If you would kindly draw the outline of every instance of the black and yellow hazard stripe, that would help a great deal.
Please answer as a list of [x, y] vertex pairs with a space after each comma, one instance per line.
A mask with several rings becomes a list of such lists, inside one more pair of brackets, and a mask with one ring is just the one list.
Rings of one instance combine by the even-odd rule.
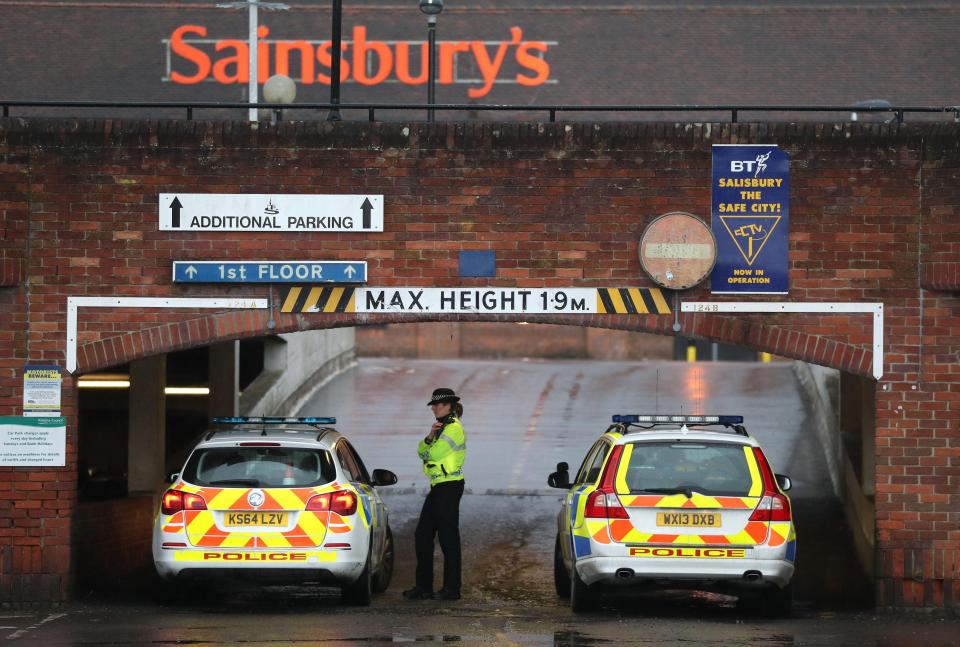
[[282, 297], [281, 313], [340, 313], [347, 312], [352, 313], [356, 311], [355, 300], [355, 287], [320, 286], [306, 287], [295, 286], [288, 288]]
[[597, 313], [636, 314], [670, 314], [671, 310], [661, 290], [657, 288], [597, 288]]

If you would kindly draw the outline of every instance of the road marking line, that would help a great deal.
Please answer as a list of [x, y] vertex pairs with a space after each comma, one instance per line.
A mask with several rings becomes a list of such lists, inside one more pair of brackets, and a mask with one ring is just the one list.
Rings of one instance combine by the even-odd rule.
[[51, 614], [39, 622], [17, 631], [7, 636], [7, 640], [15, 640], [49, 622], [54, 621], [67, 615], [66, 613], [61, 613], [59, 614]]

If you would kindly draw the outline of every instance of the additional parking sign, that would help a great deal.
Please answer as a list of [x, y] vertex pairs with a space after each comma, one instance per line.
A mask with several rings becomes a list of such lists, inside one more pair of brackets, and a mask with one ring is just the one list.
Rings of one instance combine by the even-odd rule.
[[713, 145], [712, 201], [712, 227], [717, 245], [717, 261], [711, 275], [712, 293], [764, 294], [786, 294], [788, 290], [789, 177], [789, 156], [776, 145]]

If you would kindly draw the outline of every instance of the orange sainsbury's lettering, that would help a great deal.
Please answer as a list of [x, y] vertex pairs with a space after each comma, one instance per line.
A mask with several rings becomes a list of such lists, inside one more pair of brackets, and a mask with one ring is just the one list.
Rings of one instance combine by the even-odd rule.
[[174, 30], [170, 39], [170, 46], [173, 53], [193, 63], [197, 69], [195, 75], [187, 76], [172, 70], [170, 77], [173, 82], [183, 84], [193, 84], [201, 82], [209, 75], [211, 67], [211, 60], [203, 51], [188, 44], [183, 39], [185, 34], [192, 33], [201, 38], [207, 35], [206, 27], [191, 25], [184, 25]]
[[[320, 44], [317, 49], [316, 58], [319, 63], [324, 66], [332, 69], [332, 41], [327, 41]], [[341, 60], [340, 81], [343, 82], [349, 79], [350, 71], [350, 66], [348, 61], [345, 57], [341, 56]], [[317, 80], [324, 84], [329, 85], [331, 82], [331, 77], [318, 72]], [[347, 43], [341, 43], [341, 52], [347, 51], [348, 47]]]
[[503, 42], [498, 46], [493, 61], [491, 61], [485, 44], [481, 41], [473, 41], [470, 46], [482, 75], [484, 84], [481, 88], [470, 88], [467, 95], [472, 98], [479, 98], [489, 93], [502, 65], [509, 46], [518, 44], [522, 36], [522, 30], [514, 26], [511, 30], [511, 39], [509, 43]]
[[[375, 41], [368, 41], [366, 37], [366, 29], [363, 25], [354, 27], [353, 58], [354, 80], [363, 85], [376, 85], [384, 81], [389, 75], [393, 65], [393, 56], [390, 48], [386, 43]], [[374, 52], [376, 56], [376, 73], [369, 77], [366, 74], [367, 52]]]
[[529, 86], [535, 86], [542, 85], [549, 77], [550, 68], [548, 62], [541, 57], [528, 53], [532, 50], [543, 52], [547, 52], [548, 48], [547, 44], [542, 42], [525, 42], [518, 47], [516, 56], [519, 64], [536, 73], [535, 77], [521, 74], [516, 74], [516, 80], [520, 85]]
[[[440, 84], [471, 84], [466, 93], [473, 99], [488, 96], [496, 83], [514, 83], [529, 87], [549, 82], [551, 69], [546, 57], [552, 42], [523, 40], [523, 29], [511, 26], [508, 38], [500, 41], [445, 41], [439, 43], [438, 80]], [[174, 29], [168, 42], [169, 81], [180, 84], [193, 84], [210, 80], [225, 85], [248, 83], [248, 43], [242, 39], [209, 39], [207, 27], [196, 25], [183, 25]], [[351, 38], [341, 43], [341, 81], [353, 81], [364, 86], [375, 86], [392, 80], [406, 85], [421, 85], [427, 82], [427, 43], [369, 39], [366, 25], [354, 25]], [[266, 40], [270, 32], [267, 26], [259, 25], [257, 48], [258, 62], [257, 79], [262, 83], [272, 74], [296, 76], [299, 83], [310, 85], [315, 83], [330, 84], [329, 72], [332, 68], [331, 42], [327, 40]], [[472, 68], [481, 78], [465, 78], [463, 70]], [[476, 73], [467, 72], [467, 77], [477, 77]], [[411, 61], [411, 55], [419, 57], [418, 61]], [[416, 76], [411, 68], [417, 65]]]

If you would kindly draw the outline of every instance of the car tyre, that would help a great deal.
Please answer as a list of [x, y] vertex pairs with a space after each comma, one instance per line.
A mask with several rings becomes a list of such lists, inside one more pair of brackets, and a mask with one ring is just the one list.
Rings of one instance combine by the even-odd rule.
[[587, 612], [596, 609], [596, 587], [589, 586], [581, 579], [574, 563], [570, 579], [571, 583], [570, 588], [570, 602], [571, 608], [574, 613]]
[[571, 593], [571, 580], [566, 570], [563, 562], [559, 535], [557, 535], [555, 544], [554, 561], [554, 580], [556, 592], [559, 597], [565, 599], [570, 597]]
[[394, 544], [391, 529], [388, 527], [386, 531], [383, 554], [380, 565], [376, 575], [373, 580], [372, 585], [373, 592], [380, 593], [386, 590], [389, 586], [392, 578], [394, 567]]
[[370, 558], [369, 553], [361, 575], [352, 583], [342, 586], [342, 598], [345, 603], [352, 606], [369, 606], [372, 599], [372, 579], [370, 565]]

